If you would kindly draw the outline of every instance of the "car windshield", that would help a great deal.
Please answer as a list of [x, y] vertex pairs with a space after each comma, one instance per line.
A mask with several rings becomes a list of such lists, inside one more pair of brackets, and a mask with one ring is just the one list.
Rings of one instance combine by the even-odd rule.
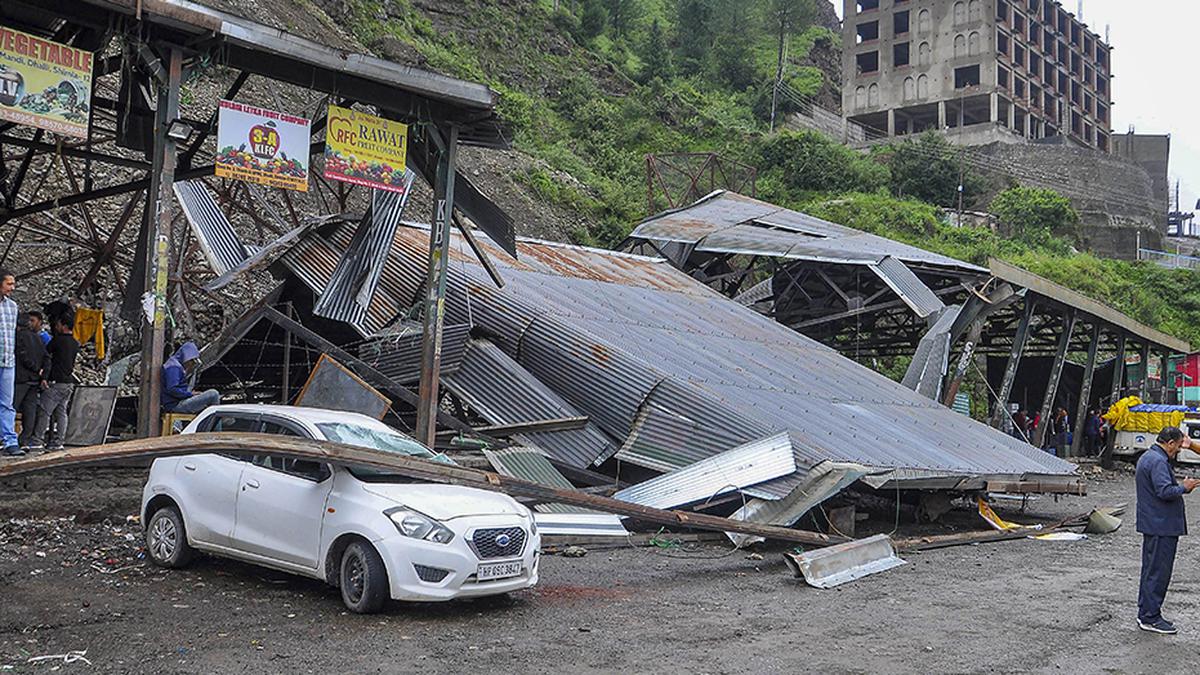
[[[339, 422], [329, 422], [316, 425], [327, 440], [400, 454], [450, 464], [455, 463], [442, 453], [434, 453], [414, 440], [392, 430]], [[401, 477], [383, 470], [353, 465], [350, 470], [353, 475], [362, 480], [396, 479]]]

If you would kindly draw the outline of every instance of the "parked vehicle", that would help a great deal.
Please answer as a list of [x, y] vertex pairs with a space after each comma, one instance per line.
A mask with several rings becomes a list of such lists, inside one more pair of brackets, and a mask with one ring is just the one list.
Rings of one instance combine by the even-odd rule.
[[[1115, 431], [1115, 438], [1113, 450], [1113, 455], [1127, 457], [1134, 461], [1156, 441], [1157, 433], [1137, 431]], [[1200, 442], [1200, 420], [1188, 417], [1179, 426], [1182, 431], [1195, 442]], [[1181, 449], [1175, 461], [1179, 463], [1192, 464], [1200, 464], [1200, 455], [1190, 449]]]
[[[420, 483], [373, 468], [345, 466], [265, 454], [251, 457], [215, 454], [200, 454], [154, 460], [143, 494], [142, 512], [147, 551], [153, 563], [166, 567], [184, 567], [197, 550], [319, 579], [339, 588], [346, 607], [357, 613], [378, 611], [387, 600], [436, 601], [500, 594], [532, 586], [538, 581], [540, 537], [530, 511], [507, 495], [459, 486]], [[444, 462], [450, 461], [374, 419], [359, 414], [289, 406], [225, 405], [209, 408], [186, 427], [182, 434], [229, 431], [290, 435], [346, 443]]]

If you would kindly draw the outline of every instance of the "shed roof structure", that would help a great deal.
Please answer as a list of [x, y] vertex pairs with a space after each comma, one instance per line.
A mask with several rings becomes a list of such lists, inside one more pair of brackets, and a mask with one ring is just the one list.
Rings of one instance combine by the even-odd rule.
[[[746, 490], [762, 499], [782, 499], [818, 464], [829, 461], [864, 465], [908, 485], [982, 488], [989, 478], [1004, 477], [1075, 485], [1074, 466], [958, 414], [721, 295], [658, 258], [531, 240], [517, 240], [519, 260], [495, 258], [507, 285], [498, 290], [459, 236], [452, 241], [446, 323], [470, 325], [472, 340], [458, 369], [446, 377], [445, 386], [459, 401], [492, 424], [511, 424], [534, 418], [587, 416], [584, 428], [527, 435], [522, 444], [541, 449], [559, 466], [587, 471], [615, 460], [660, 473], [678, 469], [748, 443], [786, 433], [798, 471]], [[413, 225], [398, 229], [378, 290], [406, 308], [419, 291], [421, 261], [428, 231]], [[306, 270], [327, 274], [350, 240], [350, 224], [325, 234], [312, 233], [305, 257], [289, 262], [289, 273], [304, 278]], [[496, 245], [483, 238], [479, 243], [491, 253]]]

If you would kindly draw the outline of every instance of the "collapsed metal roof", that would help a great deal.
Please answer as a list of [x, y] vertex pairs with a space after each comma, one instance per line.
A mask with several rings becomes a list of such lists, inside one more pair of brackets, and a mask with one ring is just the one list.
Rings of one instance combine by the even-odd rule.
[[722, 190], [715, 192], [692, 204], [653, 216], [637, 226], [628, 238], [679, 244], [700, 252], [743, 254], [820, 262], [877, 265], [889, 257], [910, 264], [974, 274], [986, 274], [988, 270], [971, 264], [827, 221], [739, 194]]
[[[944, 407], [719, 294], [671, 267], [662, 259], [531, 240], [518, 241], [519, 261], [494, 255], [507, 283], [498, 291], [457, 235], [452, 248], [446, 322], [468, 325], [488, 343], [472, 342], [461, 370], [447, 384], [482, 407], [483, 417], [503, 417], [487, 410], [513, 382], [523, 381], [524, 390], [542, 389], [539, 405], [555, 404], [558, 415], [579, 413], [590, 418], [586, 433], [596, 441], [546, 453], [562, 463], [580, 468], [603, 463], [614, 446], [618, 460], [658, 471], [676, 470], [756, 439], [787, 432], [798, 472], [755, 487], [750, 494], [780, 500], [815, 466], [829, 460], [897, 471], [897, 479], [939, 476], [1072, 476], [1075, 467]], [[422, 280], [427, 229], [401, 227], [384, 270], [378, 292], [387, 294], [393, 313], [412, 305]], [[319, 238], [323, 269], [350, 243], [352, 225]], [[326, 276], [306, 267], [300, 259], [288, 265], [301, 276]], [[486, 356], [492, 366], [476, 369], [469, 364]], [[484, 249], [499, 254], [497, 246], [482, 238]], [[504, 377], [499, 361], [512, 373]]]

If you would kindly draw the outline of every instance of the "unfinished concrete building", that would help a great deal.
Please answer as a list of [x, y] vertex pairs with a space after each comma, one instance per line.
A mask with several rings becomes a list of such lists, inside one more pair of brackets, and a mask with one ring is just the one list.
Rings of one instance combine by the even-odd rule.
[[844, 0], [843, 109], [850, 122], [861, 124], [880, 137], [906, 135], [930, 129], [946, 129], [951, 138], [968, 144], [1061, 137], [1108, 153], [1111, 141], [1111, 47], [1076, 17], [1053, 0]]

